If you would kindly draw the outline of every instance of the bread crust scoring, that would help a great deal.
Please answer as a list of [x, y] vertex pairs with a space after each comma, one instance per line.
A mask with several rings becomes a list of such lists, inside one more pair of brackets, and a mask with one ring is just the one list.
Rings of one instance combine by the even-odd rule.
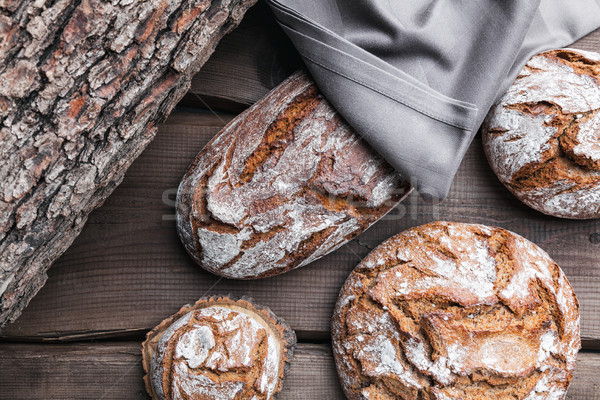
[[500, 228], [447, 222], [437, 222], [410, 229], [385, 241], [367, 256], [350, 275], [340, 293], [332, 323], [333, 349], [339, 376], [346, 395], [350, 400], [381, 399], [473, 400], [478, 399], [564, 399], [572, 376], [580, 344], [578, 304], [570, 284], [560, 269], [542, 249], [518, 235]]
[[311, 79], [302, 71], [290, 77], [263, 99], [233, 120], [202, 151], [181, 182], [177, 198], [177, 226], [180, 237], [188, 252], [199, 265], [213, 273], [233, 279], [252, 279], [276, 275], [306, 265], [334, 250], [362, 232], [392, 209], [411, 190], [410, 185], [368, 146], [342, 119], [319, 93]]

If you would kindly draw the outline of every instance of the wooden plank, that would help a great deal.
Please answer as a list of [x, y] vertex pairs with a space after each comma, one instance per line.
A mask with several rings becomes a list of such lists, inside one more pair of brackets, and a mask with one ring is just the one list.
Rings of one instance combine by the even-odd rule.
[[50, 270], [48, 282], [17, 321], [3, 330], [2, 335], [12, 340], [35, 339], [71, 340], [104, 337], [138, 337], [183, 305], [207, 294], [229, 293], [251, 296], [288, 321], [303, 340], [327, 340], [330, 320], [339, 289], [352, 269], [370, 250], [387, 238], [412, 226], [439, 219], [497, 225], [519, 233], [543, 247], [563, 268], [575, 289], [581, 304], [582, 332], [587, 348], [598, 348], [600, 331], [600, 220], [572, 221], [547, 217], [524, 206], [501, 185], [489, 167], [483, 153], [479, 137], [475, 140], [462, 164], [449, 196], [442, 204], [426, 204], [414, 192], [407, 200], [365, 233], [340, 249], [309, 266], [272, 278], [255, 281], [236, 281], [217, 278], [197, 267], [186, 254], [176, 234], [173, 218], [173, 200], [179, 180], [198, 151], [232, 116], [226, 115], [175, 113], [161, 129], [155, 140], [129, 170], [123, 183], [101, 208], [92, 213], [86, 227], [74, 244]]
[[[110, 343], [100, 344], [0, 344], [0, 398], [15, 400], [87, 399], [110, 400], [149, 399], [143, 387], [140, 345], [136, 342]], [[315, 399], [342, 400], [344, 397], [338, 381], [329, 344], [299, 344], [293, 359], [281, 393], [278, 400], [311, 400]], [[600, 366], [600, 353], [590, 353], [584, 352], [579, 354], [578, 364], [567, 398], [571, 400], [600, 400], [598, 370]]]
[[[116, 343], [110, 342], [102, 344], [37, 345], [27, 344], [0, 344], [0, 399], [14, 400], [86, 399], [108, 400], [149, 399], [142, 382], [143, 373], [139, 343]], [[344, 398], [338, 382], [329, 345], [299, 344], [296, 351], [282, 390], [277, 399], [281, 400], [336, 399]]]
[[585, 352], [580, 352], [578, 356], [578, 362], [572, 382], [567, 396], [567, 400], [583, 399], [592, 400], [600, 400], [600, 377], [599, 373], [600, 367], [600, 353], [595, 352], [591, 353]]

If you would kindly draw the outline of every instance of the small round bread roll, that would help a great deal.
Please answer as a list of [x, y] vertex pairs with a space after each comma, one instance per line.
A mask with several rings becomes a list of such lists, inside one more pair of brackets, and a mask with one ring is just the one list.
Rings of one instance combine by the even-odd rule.
[[295, 333], [284, 321], [278, 318], [267, 307], [255, 305], [251, 299], [245, 298], [236, 301], [228, 297], [201, 298], [192, 306], [186, 305], [176, 314], [165, 320], [147, 334], [147, 338], [142, 346], [146, 388], [153, 400], [233, 400], [272, 399], [281, 390], [284, 373], [287, 369], [296, 341]]
[[570, 284], [561, 270], [543, 250], [520, 236], [500, 228], [457, 223], [435, 222], [408, 230], [387, 240], [370, 253], [350, 275], [340, 293], [332, 323], [333, 350], [342, 386], [349, 400], [384, 399], [471, 400], [488, 399], [557, 400], [564, 399], [574, 370], [577, 353], [580, 347], [578, 303]]
[[600, 54], [572, 49], [563, 49], [546, 52], [533, 57], [527, 64], [509, 90], [491, 110], [483, 126], [483, 141], [485, 151], [491, 166], [502, 183], [525, 204], [543, 213], [563, 218], [584, 219], [600, 217]]

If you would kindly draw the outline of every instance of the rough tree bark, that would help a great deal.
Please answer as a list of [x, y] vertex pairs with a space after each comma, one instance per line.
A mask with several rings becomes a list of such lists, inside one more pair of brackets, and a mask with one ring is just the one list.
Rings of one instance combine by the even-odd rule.
[[154, 137], [157, 124], [163, 121], [189, 87], [191, 78], [208, 58], [221, 38], [238, 24], [245, 12], [257, 0], [0, 0], [0, 326], [14, 320], [45, 282], [47, 269], [68, 247], [81, 230], [90, 212], [101, 204], [120, 182], [127, 168]]

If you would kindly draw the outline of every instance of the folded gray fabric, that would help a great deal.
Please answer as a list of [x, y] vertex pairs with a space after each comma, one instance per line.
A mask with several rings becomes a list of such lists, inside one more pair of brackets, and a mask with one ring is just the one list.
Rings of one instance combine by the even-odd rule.
[[492, 104], [508, 87], [531, 56], [544, 50], [566, 46], [600, 26], [600, 0], [313, 0], [267, 0], [280, 24], [296, 46], [321, 91], [346, 120], [396, 169], [409, 178], [425, 199], [440, 199], [445, 197], [464, 154]]

